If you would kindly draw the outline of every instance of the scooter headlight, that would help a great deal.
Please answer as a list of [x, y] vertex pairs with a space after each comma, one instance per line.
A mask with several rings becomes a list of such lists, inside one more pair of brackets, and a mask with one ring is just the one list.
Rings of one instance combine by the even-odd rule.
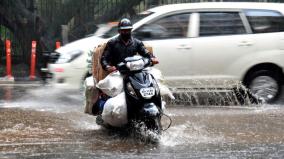
[[140, 60], [128, 62], [126, 64], [127, 68], [131, 71], [135, 71], [143, 69], [145, 64], [143, 59], [138, 59]]
[[128, 84], [126, 85], [127, 89], [130, 94], [131, 95], [137, 98], [137, 94], [136, 94], [134, 89], [130, 83], [126, 83]]

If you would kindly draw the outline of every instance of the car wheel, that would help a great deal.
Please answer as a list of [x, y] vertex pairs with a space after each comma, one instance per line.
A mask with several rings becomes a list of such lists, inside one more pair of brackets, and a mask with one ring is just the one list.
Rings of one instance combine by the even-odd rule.
[[270, 70], [259, 70], [261, 71], [256, 71], [248, 75], [245, 81], [244, 82], [245, 86], [250, 90], [253, 95], [263, 102], [268, 103], [274, 102], [278, 98], [281, 93], [281, 84], [280, 75], [277, 73]]

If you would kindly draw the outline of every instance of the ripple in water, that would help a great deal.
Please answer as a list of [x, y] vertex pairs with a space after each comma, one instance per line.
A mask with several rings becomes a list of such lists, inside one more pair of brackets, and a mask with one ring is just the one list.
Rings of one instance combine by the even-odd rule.
[[179, 125], [174, 126], [168, 129], [167, 131], [163, 132], [161, 139], [161, 145], [167, 146], [171, 146], [171, 147], [179, 145], [195, 144], [204, 143], [220, 142], [223, 141], [224, 138], [221, 136], [214, 136], [205, 130], [204, 129], [202, 126], [198, 125], [194, 125], [194, 124], [190, 122], [186, 122], [185, 124]]
[[29, 89], [23, 94], [25, 95], [16, 95], [19, 96], [19, 97], [12, 101], [6, 102], [1, 106], [4, 107], [10, 107], [29, 108], [40, 111], [49, 111], [62, 113], [63, 112], [78, 111], [83, 112], [83, 101], [84, 97], [78, 93], [76, 92], [66, 92], [62, 90], [58, 89], [54, 89], [49, 87], [42, 87], [40, 88]]

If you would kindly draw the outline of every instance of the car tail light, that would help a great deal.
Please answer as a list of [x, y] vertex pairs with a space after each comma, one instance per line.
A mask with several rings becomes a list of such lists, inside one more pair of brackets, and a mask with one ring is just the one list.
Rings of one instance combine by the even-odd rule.
[[64, 72], [64, 69], [62, 68], [55, 68], [55, 70], [53, 71], [58, 72]]

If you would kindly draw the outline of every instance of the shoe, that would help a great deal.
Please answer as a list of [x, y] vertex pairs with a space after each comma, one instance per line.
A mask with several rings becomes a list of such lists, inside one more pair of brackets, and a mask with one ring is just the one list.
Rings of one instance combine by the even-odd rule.
[[98, 101], [100, 100], [97, 100], [96, 103], [93, 104], [92, 109], [92, 114], [95, 115], [100, 115], [101, 113], [99, 106], [98, 102], [99, 103]]
[[99, 115], [96, 117], [96, 121], [97, 125], [103, 125], [104, 123], [103, 118], [102, 120], [102, 115]]
[[106, 96], [102, 97], [99, 97], [95, 103], [93, 104], [92, 111], [93, 115], [100, 115], [102, 112], [104, 108], [104, 103], [105, 105], [106, 101], [109, 97], [104, 97]]

